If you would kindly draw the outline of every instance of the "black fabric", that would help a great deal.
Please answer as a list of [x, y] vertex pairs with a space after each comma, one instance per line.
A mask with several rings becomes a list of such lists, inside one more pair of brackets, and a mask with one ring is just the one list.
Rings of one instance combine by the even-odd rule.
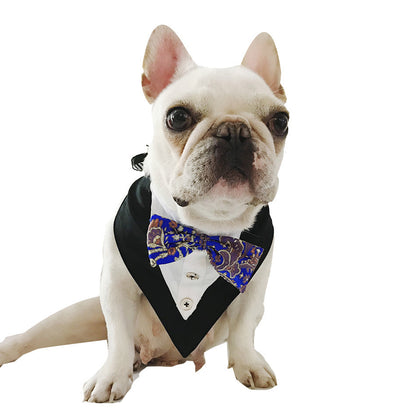
[[148, 153], [142, 153], [135, 156], [131, 159], [131, 165], [134, 170], [139, 171], [143, 171], [143, 167], [145, 158], [147, 157]]
[[[146, 236], [150, 218], [152, 198], [150, 188], [150, 178], [145, 176], [139, 179], [133, 183], [116, 216], [114, 224], [115, 239], [122, 258], [131, 275], [151, 304], [174, 344], [184, 358], [188, 356], [198, 345], [207, 333], [231, 303], [240, 293], [238, 289], [220, 277], [206, 290], [193, 313], [185, 321], [182, 317], [163, 277], [159, 267], [151, 267], [147, 251]], [[273, 239], [273, 226], [267, 205], [258, 214], [254, 225], [250, 230], [242, 232], [241, 239], [261, 247], [265, 250], [254, 272], [253, 277], [267, 255]]]

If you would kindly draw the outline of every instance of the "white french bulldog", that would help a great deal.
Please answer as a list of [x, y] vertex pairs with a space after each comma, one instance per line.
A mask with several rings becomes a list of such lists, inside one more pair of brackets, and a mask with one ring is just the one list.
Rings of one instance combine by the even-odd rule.
[[[280, 83], [281, 73], [278, 55], [272, 38], [266, 33], [259, 34], [250, 46], [240, 66], [224, 69], [203, 68], [196, 65], [175, 33], [167, 26], [158, 26], [151, 35], [144, 58], [142, 84], [146, 99], [153, 104], [154, 137], [144, 164], [144, 175], [151, 178], [151, 213], [162, 213], [178, 223], [191, 227], [206, 235], [227, 235], [237, 238], [253, 226], [259, 213], [275, 196], [278, 185], [278, 172], [282, 159], [288, 120], [285, 93]], [[228, 345], [229, 367], [233, 367], [237, 379], [249, 388], [269, 388], [276, 385], [275, 375], [265, 360], [254, 348], [254, 332], [263, 314], [263, 303], [272, 257], [272, 245], [244, 293], [236, 291], [235, 298], [209, 327], [196, 347], [181, 353], [159, 317], [123, 260], [112, 224], [106, 234], [100, 296], [73, 305], [49, 317], [24, 333], [6, 338], [0, 345], [0, 365], [14, 361], [22, 355], [38, 348], [89, 341], [108, 339], [108, 357], [102, 368], [84, 385], [84, 398], [90, 402], [110, 402], [121, 399], [132, 386], [133, 370], [144, 365], [173, 365], [189, 360], [194, 361], [197, 370], [204, 365], [204, 351], [227, 340]], [[205, 291], [216, 279], [224, 281], [212, 268], [205, 252], [198, 251], [175, 263], [176, 268], [166, 268], [163, 277], [174, 299], [180, 317], [184, 322], [199, 320], [195, 316]], [[199, 273], [187, 272], [184, 278], [174, 273], [196, 269]], [[184, 302], [180, 300], [184, 287], [189, 290]], [[235, 288], [224, 282], [226, 290]], [[146, 275], [147, 263], [143, 270]]]

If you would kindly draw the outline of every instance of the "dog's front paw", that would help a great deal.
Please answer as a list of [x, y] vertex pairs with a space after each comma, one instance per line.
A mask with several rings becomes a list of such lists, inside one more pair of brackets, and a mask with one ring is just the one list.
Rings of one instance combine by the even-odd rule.
[[132, 371], [122, 371], [118, 369], [113, 370], [110, 368], [105, 366], [100, 370], [88, 381], [84, 385], [84, 400], [90, 402], [102, 403], [105, 402], [113, 402], [122, 399], [131, 387], [133, 380], [133, 375]]
[[277, 385], [276, 378], [273, 371], [260, 353], [255, 351], [249, 356], [246, 355], [240, 358], [230, 359], [229, 366], [233, 368], [236, 379], [240, 381], [245, 386], [252, 389], [266, 389], [271, 388]]

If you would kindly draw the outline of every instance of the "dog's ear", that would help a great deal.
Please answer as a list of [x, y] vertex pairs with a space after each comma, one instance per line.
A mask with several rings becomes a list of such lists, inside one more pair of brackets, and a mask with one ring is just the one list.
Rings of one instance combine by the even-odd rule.
[[252, 70], [262, 77], [267, 84], [271, 89], [275, 95], [286, 102], [286, 98], [284, 90], [280, 83], [281, 77], [281, 71], [279, 59], [275, 44], [271, 36], [267, 33], [263, 32], [258, 35], [253, 41], [249, 47], [242, 61], [242, 65]]
[[191, 68], [195, 66], [195, 64], [177, 35], [173, 30], [166, 26], [162, 25], [156, 28], [152, 33], [148, 42], [144, 58], [143, 65], [142, 85], [144, 94], [149, 102], [152, 103], [162, 91], [167, 86], [171, 83], [173, 79], [179, 77]]

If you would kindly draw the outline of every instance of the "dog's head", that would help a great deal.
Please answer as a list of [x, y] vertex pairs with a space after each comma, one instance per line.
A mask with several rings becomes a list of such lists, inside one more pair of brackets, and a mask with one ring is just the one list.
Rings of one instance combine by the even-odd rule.
[[260, 208], [274, 198], [278, 185], [278, 171], [282, 160], [284, 144], [288, 129], [288, 112], [284, 105], [286, 98], [280, 82], [281, 73], [278, 55], [272, 38], [266, 32], [257, 36], [248, 49], [240, 66], [223, 69], [204, 68], [196, 65], [175, 33], [167, 26], [159, 26], [151, 35], [144, 58], [142, 84], [146, 98], [153, 104], [154, 135], [145, 164], [145, 172], [151, 175], [152, 190], [168, 211], [175, 211], [182, 222], [208, 233], [237, 233], [251, 226]]

